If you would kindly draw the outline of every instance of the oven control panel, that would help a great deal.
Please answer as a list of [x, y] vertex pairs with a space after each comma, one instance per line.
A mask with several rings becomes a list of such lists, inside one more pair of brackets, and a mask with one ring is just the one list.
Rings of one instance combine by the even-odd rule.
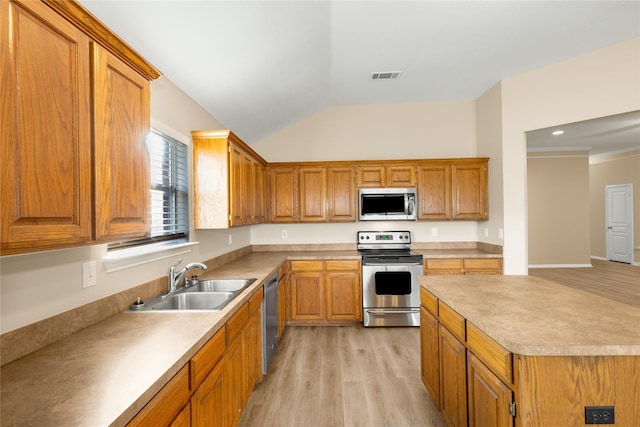
[[392, 244], [399, 243], [408, 244], [406, 243], [411, 243], [411, 233], [408, 231], [375, 232], [369, 232], [360, 231], [358, 234], [358, 243], [366, 243], [383, 244], [387, 242]]

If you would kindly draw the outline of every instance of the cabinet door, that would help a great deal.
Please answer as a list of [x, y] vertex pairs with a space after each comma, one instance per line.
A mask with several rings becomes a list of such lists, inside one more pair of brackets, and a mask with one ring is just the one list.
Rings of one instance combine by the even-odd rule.
[[330, 321], [362, 321], [362, 303], [360, 271], [331, 271], [327, 270], [325, 276], [326, 298], [326, 318]]
[[360, 187], [385, 187], [386, 183], [386, 170], [384, 166], [380, 165], [376, 165], [374, 166], [362, 166], [357, 168], [357, 185], [360, 189]]
[[387, 187], [412, 187], [416, 185], [416, 176], [415, 165], [411, 164], [405, 165], [394, 165], [386, 167], [386, 172], [387, 176], [386, 183]]
[[225, 383], [224, 374], [226, 361], [223, 358], [214, 368], [192, 395], [191, 400], [191, 427], [221, 427], [226, 426], [225, 411]]
[[469, 351], [467, 368], [468, 380], [468, 403], [469, 427], [511, 427], [513, 424], [513, 419], [509, 412], [509, 403], [512, 402], [512, 392], [507, 385], [506, 385]]
[[245, 201], [247, 193], [246, 189], [247, 179], [246, 172], [247, 168], [245, 154], [240, 148], [233, 144], [230, 144], [229, 149], [230, 180], [229, 193], [230, 215], [230, 226], [236, 226], [243, 225], [245, 217]]
[[97, 240], [109, 240], [146, 235], [150, 226], [149, 209], [150, 200], [149, 169], [149, 161], [145, 141], [150, 129], [150, 106], [149, 81], [99, 45], [93, 41], [91, 46], [93, 63], [95, 172], [95, 227]]
[[327, 190], [328, 206], [328, 222], [353, 222], [357, 220], [357, 194], [355, 184], [355, 171], [353, 167], [328, 167], [328, 186]]
[[245, 387], [244, 374], [244, 364], [242, 340], [242, 334], [239, 334], [227, 347], [225, 374], [225, 388], [226, 398], [222, 400], [225, 401], [227, 426], [236, 426], [240, 419], [244, 403], [244, 391]]
[[298, 220], [297, 198], [298, 192], [298, 176], [296, 168], [288, 167], [274, 167], [269, 169], [270, 179], [270, 210], [269, 214], [271, 223], [292, 223]]
[[171, 423], [168, 427], [192, 427], [191, 418], [191, 408], [190, 404], [187, 404]]
[[291, 275], [291, 319], [294, 321], [321, 321], [325, 319], [324, 288], [324, 271], [307, 271], [305, 272], [293, 272]]
[[458, 220], [486, 220], [488, 216], [487, 186], [488, 174], [487, 161], [479, 161], [470, 163], [453, 163], [452, 168], [453, 217]]
[[418, 204], [418, 220], [450, 220], [452, 217], [451, 202], [451, 166], [447, 164], [436, 163], [432, 164], [425, 163], [418, 166], [417, 180]]
[[300, 222], [327, 222], [327, 170], [322, 166], [317, 168], [299, 168], [300, 218]]
[[288, 296], [290, 284], [289, 283], [289, 267], [287, 262], [278, 270], [278, 339], [280, 340], [289, 318], [288, 313]]
[[440, 408], [446, 421], [449, 426], [467, 426], [467, 402], [466, 371], [466, 351], [465, 346], [452, 335], [447, 329], [440, 325], [439, 330], [440, 374]]
[[0, 185], [2, 221], [0, 230], [2, 254], [33, 250], [38, 247], [51, 247], [75, 244], [91, 240], [92, 220], [90, 72], [89, 38], [42, 2], [26, 2], [20, 5], [4, 0], [0, 5], [1, 97], [0, 137], [1, 181]]
[[422, 381], [425, 386], [438, 407], [440, 406], [439, 365], [439, 343], [438, 320], [423, 307], [420, 307], [420, 338], [421, 360], [421, 375]]

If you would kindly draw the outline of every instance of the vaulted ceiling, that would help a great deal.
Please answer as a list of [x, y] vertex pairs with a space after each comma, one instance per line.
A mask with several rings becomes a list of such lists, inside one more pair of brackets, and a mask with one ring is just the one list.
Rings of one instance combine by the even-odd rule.
[[[504, 78], [626, 40], [640, 35], [640, 1], [253, 1], [153, 1], [81, 0], [82, 4], [152, 63], [169, 79], [250, 145], [328, 106], [342, 104], [421, 102], [444, 100], [474, 99]], [[397, 79], [371, 79], [374, 72], [402, 72]]]

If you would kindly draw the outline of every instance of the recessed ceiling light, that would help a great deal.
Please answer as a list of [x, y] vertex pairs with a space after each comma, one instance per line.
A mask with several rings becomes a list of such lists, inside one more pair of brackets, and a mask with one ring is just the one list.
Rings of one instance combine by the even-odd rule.
[[557, 135], [561, 135], [565, 132], [562, 130], [557, 130], [552, 132], [552, 135], [557, 136]]

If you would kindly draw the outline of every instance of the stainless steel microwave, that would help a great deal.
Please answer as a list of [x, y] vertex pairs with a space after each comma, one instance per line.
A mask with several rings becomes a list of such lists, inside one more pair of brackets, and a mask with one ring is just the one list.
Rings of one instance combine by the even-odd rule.
[[407, 220], [411, 221], [416, 220], [416, 188], [361, 188], [359, 191], [359, 221], [376, 220]]

